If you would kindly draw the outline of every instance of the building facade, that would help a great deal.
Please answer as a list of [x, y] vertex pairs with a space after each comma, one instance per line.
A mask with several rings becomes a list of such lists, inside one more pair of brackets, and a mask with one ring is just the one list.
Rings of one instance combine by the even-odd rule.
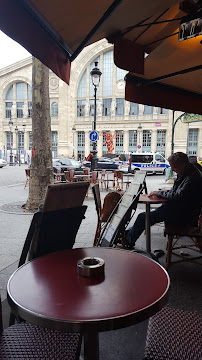
[[[92, 143], [89, 137], [94, 119], [94, 88], [91, 81], [90, 72], [95, 66], [96, 60], [102, 73], [97, 93], [96, 120], [96, 129], [99, 135], [97, 143], [98, 157], [106, 154], [110, 148], [106, 138], [111, 137], [111, 152], [117, 154], [133, 151], [146, 152], [146, 151], [159, 152], [167, 157], [171, 154], [173, 112], [166, 109], [132, 103], [125, 101], [125, 86], [124, 77], [127, 72], [118, 68], [113, 64], [113, 47], [106, 40], [102, 40], [97, 43], [85, 48], [72, 64], [70, 82], [69, 87], [51, 71], [49, 78], [50, 103], [53, 157], [70, 157], [74, 154], [77, 159], [82, 159], [88, 155], [92, 149]], [[9, 160], [10, 152], [21, 157], [22, 162], [27, 160], [27, 154], [31, 155], [32, 143], [32, 60], [31, 57], [0, 70], [0, 157]], [[174, 151], [181, 151], [202, 156], [202, 122], [193, 122], [188, 124], [178, 121], [175, 127], [174, 140]], [[174, 112], [174, 121], [180, 116], [181, 112]]]

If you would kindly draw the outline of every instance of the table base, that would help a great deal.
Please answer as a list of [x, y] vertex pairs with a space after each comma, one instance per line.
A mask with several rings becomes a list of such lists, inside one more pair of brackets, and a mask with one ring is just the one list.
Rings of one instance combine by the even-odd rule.
[[94, 331], [92, 332], [84, 333], [84, 360], [99, 360], [99, 336], [98, 332]]

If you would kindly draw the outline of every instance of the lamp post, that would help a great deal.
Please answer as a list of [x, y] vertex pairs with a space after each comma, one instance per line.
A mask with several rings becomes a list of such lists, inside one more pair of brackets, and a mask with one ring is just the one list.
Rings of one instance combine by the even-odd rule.
[[[92, 83], [94, 87], [94, 120], [92, 126], [92, 130], [96, 131], [96, 114], [97, 110], [96, 106], [97, 94], [97, 87], [99, 86], [100, 78], [102, 74], [98, 67], [98, 62], [95, 62], [95, 67], [91, 70], [90, 75], [91, 75]], [[95, 140], [93, 143], [92, 157], [91, 164], [91, 171], [95, 170], [97, 167], [97, 143]]]
[[75, 157], [75, 148], [74, 137], [76, 130], [76, 128], [74, 124], [72, 128], [73, 136], [73, 160]]
[[175, 153], [174, 152], [174, 133], [175, 127], [178, 121], [188, 113], [185, 112], [182, 114], [174, 121], [174, 115], [175, 111], [173, 111], [172, 124], [172, 130], [171, 145], [171, 154]]
[[137, 128], [138, 134], [138, 147], [137, 145], [138, 149], [139, 153], [140, 152], [141, 146], [141, 136], [140, 138], [141, 134], [142, 126], [140, 123]]
[[18, 134], [22, 132], [25, 133], [25, 130], [26, 124], [21, 125], [23, 126], [23, 130], [21, 131], [19, 131], [17, 125], [16, 125], [15, 129], [17, 141], [16, 147], [18, 152], [19, 164], [20, 167], [21, 163], [21, 158], [20, 149], [20, 145], [19, 141]]
[[12, 130], [13, 122], [10, 116], [10, 119], [8, 123], [8, 124], [10, 128], [10, 161], [9, 166], [13, 166], [13, 161], [12, 146], [13, 146], [12, 141]]

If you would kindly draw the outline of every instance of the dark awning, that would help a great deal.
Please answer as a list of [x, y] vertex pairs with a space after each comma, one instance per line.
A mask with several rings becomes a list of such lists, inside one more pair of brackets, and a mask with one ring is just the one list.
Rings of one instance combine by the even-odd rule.
[[38, 58], [61, 78], [68, 83], [70, 74], [70, 65], [84, 47], [103, 38], [107, 38], [114, 46], [114, 60], [116, 65], [131, 72], [126, 81], [126, 99], [130, 101], [170, 108], [177, 110], [193, 112], [202, 114], [202, 109], [200, 105], [202, 90], [202, 45], [200, 44], [201, 36], [181, 42], [178, 41], [178, 31], [181, 19], [196, 7], [193, 0], [186, 0], [186, 4], [191, 2], [190, 6], [181, 5], [182, 12], [179, 8], [181, 0], [99, 0], [95, 1], [69, 0], [0, 0], [1, 9], [0, 16], [0, 29], [24, 46], [28, 51]]

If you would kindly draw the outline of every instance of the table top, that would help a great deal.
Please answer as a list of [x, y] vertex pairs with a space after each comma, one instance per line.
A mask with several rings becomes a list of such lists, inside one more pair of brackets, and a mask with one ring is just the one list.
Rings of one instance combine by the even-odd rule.
[[[147, 319], [159, 310], [165, 305], [170, 281], [167, 273], [161, 265], [143, 255], [124, 250], [108, 248], [88, 248], [67, 250], [50, 254], [31, 261], [16, 270], [9, 280], [7, 289], [9, 305], [24, 319], [40, 326], [67, 331], [106, 331], [131, 325]], [[77, 261], [87, 256], [102, 258], [105, 262], [105, 275], [99, 279], [80, 276], [77, 271]]]
[[163, 203], [167, 201], [166, 199], [162, 199], [158, 198], [155, 197], [151, 198], [147, 195], [145, 194], [141, 194], [139, 198], [139, 202], [142, 203], [154, 204]]

